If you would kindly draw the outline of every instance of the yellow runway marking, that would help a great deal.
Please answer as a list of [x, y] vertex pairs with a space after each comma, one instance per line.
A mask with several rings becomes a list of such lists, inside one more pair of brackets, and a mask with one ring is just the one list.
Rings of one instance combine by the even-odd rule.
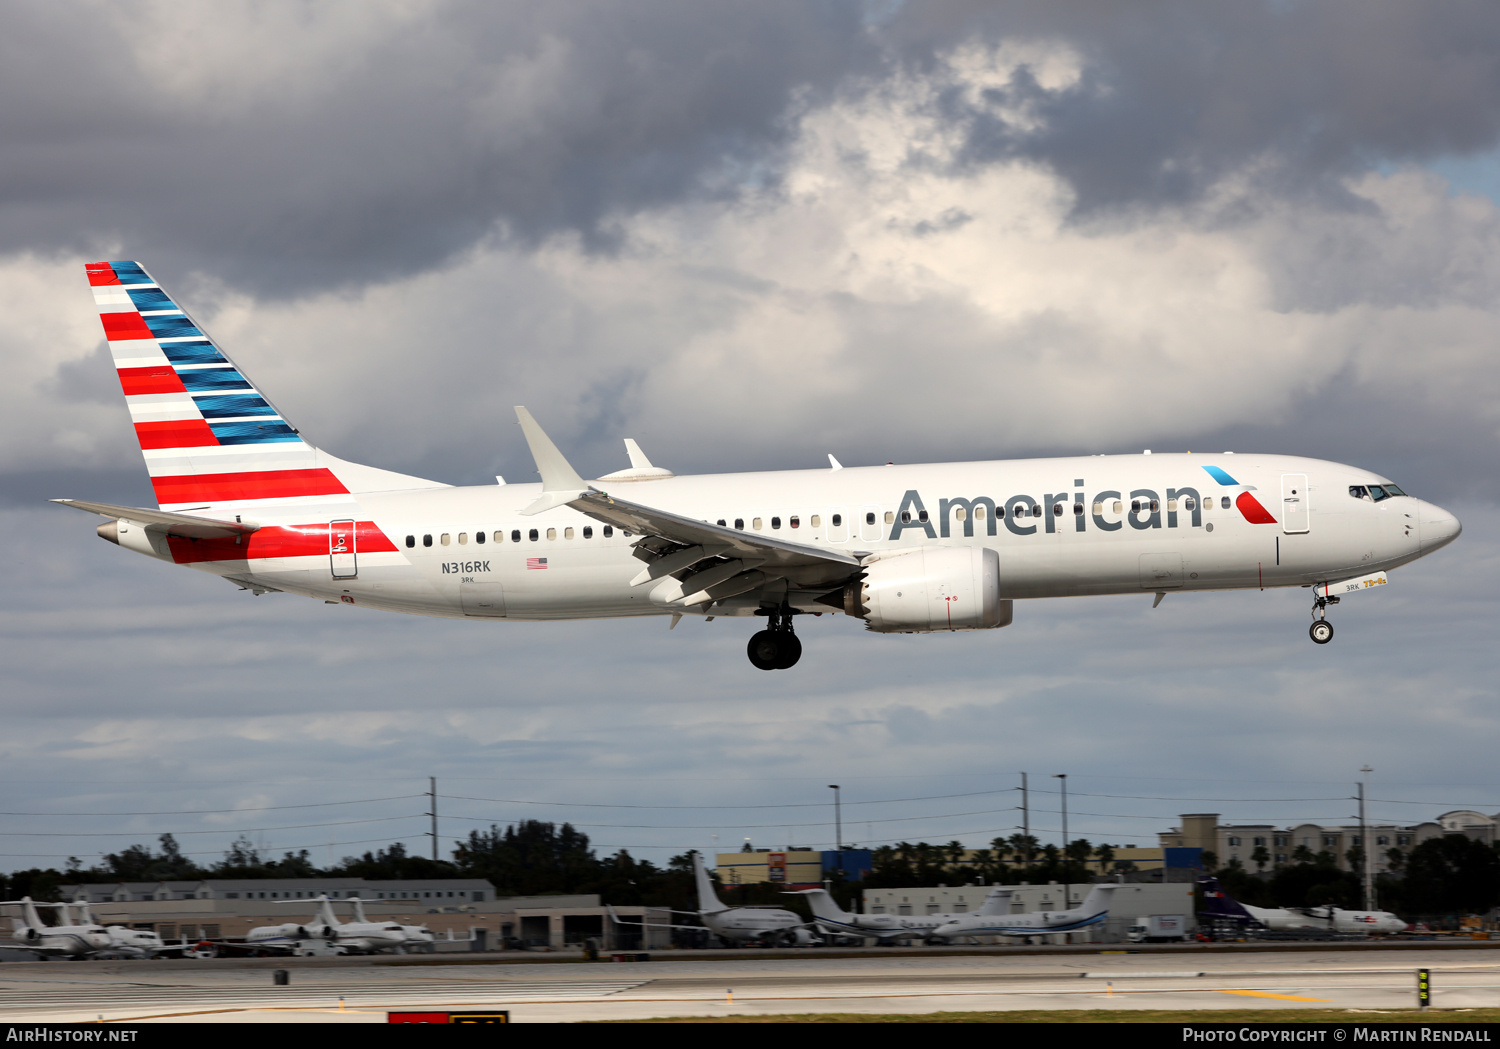
[[1327, 999], [1277, 994], [1273, 993], [1247, 990], [1218, 990], [1217, 993], [1221, 993], [1244, 996], [1295, 1001], [1315, 1002], [1328, 1001]]

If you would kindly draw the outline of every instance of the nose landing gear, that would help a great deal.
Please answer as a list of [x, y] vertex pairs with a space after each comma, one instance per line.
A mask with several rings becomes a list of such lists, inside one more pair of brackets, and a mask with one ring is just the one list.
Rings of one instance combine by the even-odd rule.
[[1326, 606], [1330, 604], [1338, 604], [1340, 600], [1337, 596], [1320, 596], [1315, 597], [1312, 613], [1314, 620], [1309, 630], [1309, 634], [1314, 643], [1320, 644], [1327, 644], [1333, 638], [1334, 628], [1326, 619]]
[[784, 603], [778, 610], [761, 612], [769, 618], [768, 629], [757, 632], [750, 639], [747, 646], [748, 657], [755, 667], [762, 670], [788, 669], [797, 663], [802, 653], [802, 644], [793, 631], [792, 623], [793, 611]]

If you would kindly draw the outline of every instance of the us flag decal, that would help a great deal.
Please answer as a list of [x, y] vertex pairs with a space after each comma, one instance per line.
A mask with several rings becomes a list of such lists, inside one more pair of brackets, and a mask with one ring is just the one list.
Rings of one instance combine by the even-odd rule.
[[526, 558], [526, 568], [529, 570], [545, 570], [548, 566], [548, 561], [546, 557], [540, 558]]

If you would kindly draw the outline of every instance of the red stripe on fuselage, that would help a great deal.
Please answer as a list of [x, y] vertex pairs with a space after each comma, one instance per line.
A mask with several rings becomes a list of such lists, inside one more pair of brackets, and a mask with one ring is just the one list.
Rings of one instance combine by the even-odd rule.
[[1236, 505], [1242, 514], [1251, 524], [1276, 524], [1276, 519], [1248, 492], [1243, 492], [1236, 498]]
[[217, 446], [219, 441], [207, 423], [201, 419], [194, 419], [139, 423], [134, 423], [141, 449], [181, 448], [209, 446]]
[[153, 334], [138, 311], [101, 313], [100, 318], [108, 341], [126, 341], [154, 338]]
[[332, 472], [326, 469], [306, 469], [215, 474], [197, 474], [152, 477], [152, 482], [160, 505], [205, 504], [249, 500], [342, 494], [348, 491]]
[[[263, 527], [247, 536], [238, 545], [233, 538], [204, 540], [194, 540], [173, 536], [167, 537], [175, 564], [308, 556], [328, 557], [329, 553], [329, 524], [325, 523]], [[355, 549], [357, 554], [395, 552], [398, 548], [372, 521], [361, 521], [356, 524], [357, 533]]]
[[118, 372], [123, 391], [127, 395], [170, 393], [186, 393], [185, 388], [175, 370], [169, 365], [132, 368], [120, 368]]
[[86, 265], [86, 271], [91, 286], [119, 285], [121, 283], [109, 263], [91, 263]]

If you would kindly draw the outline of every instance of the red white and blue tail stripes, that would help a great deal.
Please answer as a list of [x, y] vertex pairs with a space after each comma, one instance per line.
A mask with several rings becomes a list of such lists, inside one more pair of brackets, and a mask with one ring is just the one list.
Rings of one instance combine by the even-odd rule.
[[206, 508], [225, 503], [292, 500], [347, 495], [348, 489], [331, 470], [319, 465], [317, 450], [310, 446], [184, 310], [166, 294], [137, 262], [119, 261], [87, 264], [86, 271], [160, 508], [167, 510]]

